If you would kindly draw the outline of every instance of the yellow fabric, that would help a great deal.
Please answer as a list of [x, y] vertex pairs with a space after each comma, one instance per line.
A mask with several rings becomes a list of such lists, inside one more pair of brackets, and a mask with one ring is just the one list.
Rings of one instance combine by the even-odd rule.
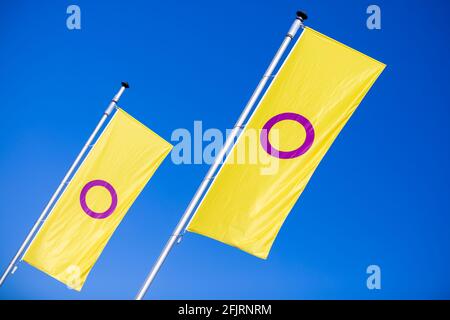
[[[363, 54], [307, 27], [294, 47], [258, 106], [198, 208], [188, 227], [189, 231], [201, 234], [238, 248], [258, 257], [266, 259], [277, 233], [321, 160], [345, 124], [382, 71], [385, 65]], [[295, 113], [304, 116], [312, 125], [314, 132], [314, 139], [309, 149], [303, 154], [294, 158], [280, 159], [259, 148], [256, 163], [250, 163], [251, 158], [256, 158], [254, 150], [249, 148], [249, 141], [256, 130], [260, 132], [269, 119], [282, 113]], [[307, 130], [295, 121], [279, 121], [269, 132], [269, 140], [274, 148], [283, 151], [291, 151], [304, 143]], [[247, 162], [243, 163], [236, 160], [243, 157], [239, 150], [244, 150]]]
[[[128, 210], [157, 168], [172, 148], [170, 144], [119, 108], [113, 117], [57, 202], [55, 206], [24, 256], [25, 261], [76, 290], [81, 290], [88, 274], [115, 230]], [[81, 203], [82, 191], [87, 182], [101, 180], [108, 182], [115, 190], [117, 197], [117, 205], [109, 216], [102, 218], [94, 218], [83, 210]], [[88, 208], [97, 213], [102, 213], [112, 208], [113, 198], [112, 193], [102, 186], [94, 186], [87, 191], [85, 202]]]

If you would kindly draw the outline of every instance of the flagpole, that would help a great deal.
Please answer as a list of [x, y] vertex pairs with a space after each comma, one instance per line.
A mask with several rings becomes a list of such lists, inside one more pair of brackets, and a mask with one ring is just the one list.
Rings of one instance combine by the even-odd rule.
[[16, 264], [23, 254], [42, 222], [44, 221], [55, 202], [74, 171], [77, 167], [89, 148], [92, 142], [108, 117], [114, 110], [117, 105], [117, 103], [124, 92], [129, 86], [127, 82], [122, 82], [119, 90], [113, 98], [104, 112], [100, 120], [92, 133], [78, 155], [49, 201], [30, 231], [17, 252], [11, 261], [0, 279], [0, 286], [3, 284], [8, 275], [14, 273], [17, 268]]
[[187, 223], [192, 215], [196, 207], [210, 182], [214, 177], [224, 157], [233, 143], [253, 107], [257, 101], [273, 72], [281, 59], [289, 44], [296, 34], [299, 29], [304, 27], [303, 21], [307, 19], [307, 14], [298, 10], [296, 18], [285, 37], [282, 43], [257, 86], [237, 121], [233, 129], [227, 138], [223, 147], [220, 151], [197, 190], [184, 213], [178, 223], [147, 277], [144, 283], [135, 298], [137, 300], [142, 300], [168, 255], [171, 250], [177, 241], [181, 240], [182, 235]]

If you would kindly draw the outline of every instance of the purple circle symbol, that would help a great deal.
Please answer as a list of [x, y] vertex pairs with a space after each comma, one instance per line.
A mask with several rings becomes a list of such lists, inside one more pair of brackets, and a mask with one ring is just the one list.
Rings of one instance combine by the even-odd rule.
[[[98, 219], [102, 219], [106, 218], [112, 214], [116, 208], [118, 201], [117, 194], [115, 190], [112, 185], [107, 182], [103, 180], [92, 180], [85, 185], [81, 191], [80, 196], [80, 203], [83, 210], [86, 214], [93, 218]], [[107, 191], [108, 190], [111, 196], [111, 205], [106, 211], [102, 212], [95, 212], [89, 208], [86, 202], [86, 196], [89, 190], [96, 186], [104, 187]]]
[[[309, 120], [300, 114], [287, 112], [288, 113], [282, 113], [275, 116], [268, 120], [261, 131], [260, 138], [261, 143], [265, 151], [269, 154], [275, 157], [282, 159], [290, 159], [298, 157], [302, 155], [309, 150], [313, 143], [315, 136], [314, 128]], [[301, 146], [291, 151], [282, 151], [278, 150], [272, 146], [269, 140], [269, 134], [274, 125], [284, 120], [289, 120], [296, 121], [304, 127], [306, 134], [305, 140]]]

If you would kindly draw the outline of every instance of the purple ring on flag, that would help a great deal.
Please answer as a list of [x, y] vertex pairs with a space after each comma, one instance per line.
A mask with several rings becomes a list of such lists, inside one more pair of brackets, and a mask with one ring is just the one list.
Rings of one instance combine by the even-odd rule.
[[[107, 182], [103, 180], [92, 180], [85, 185], [81, 191], [80, 196], [80, 203], [83, 210], [86, 214], [93, 218], [98, 219], [102, 219], [106, 218], [112, 214], [117, 207], [118, 199], [117, 194], [115, 190], [112, 185]], [[86, 202], [86, 196], [89, 190], [95, 186], [99, 186], [103, 187], [108, 190], [111, 196], [111, 204], [109, 208], [103, 212], [95, 212], [89, 208]]]
[[[265, 151], [269, 154], [275, 157], [282, 159], [290, 159], [298, 157], [302, 155], [309, 150], [313, 143], [315, 136], [315, 132], [313, 127], [310, 121], [306, 118], [300, 114], [287, 112], [279, 114], [273, 117], [267, 121], [262, 130], [260, 136], [261, 143]], [[269, 140], [269, 133], [273, 126], [279, 122], [285, 120], [292, 120], [297, 122], [303, 126], [305, 130], [306, 134], [305, 140], [301, 146], [294, 150], [290, 151], [282, 151], [278, 150], [272, 146]]]

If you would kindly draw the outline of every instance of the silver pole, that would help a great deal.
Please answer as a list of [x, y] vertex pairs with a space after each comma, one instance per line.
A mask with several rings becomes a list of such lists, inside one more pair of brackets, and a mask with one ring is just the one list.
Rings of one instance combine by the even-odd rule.
[[125, 90], [125, 89], [129, 87], [128, 83], [123, 82], [121, 87], [109, 104], [99, 122], [78, 155], [49, 201], [30, 231], [14, 257], [11, 261], [0, 279], [0, 287], [11, 272], [15, 272], [17, 262], [21, 257], [41, 224], [45, 219], [50, 209], [53, 205], [72, 174], [78, 165], [88, 149], [97, 134], [110, 114], [111, 114], [116, 106], [116, 104]]
[[281, 45], [246, 105], [234, 127], [227, 139], [223, 147], [216, 158], [196, 192], [163, 249], [147, 277], [142, 287], [135, 298], [137, 300], [142, 300], [148, 289], [174, 245], [182, 235], [188, 221], [210, 182], [212, 180], [224, 157], [233, 143], [253, 107], [257, 101], [261, 93], [279, 62], [288, 46], [300, 27], [303, 27], [303, 21], [307, 19], [306, 14], [299, 11], [295, 20], [291, 26]]

